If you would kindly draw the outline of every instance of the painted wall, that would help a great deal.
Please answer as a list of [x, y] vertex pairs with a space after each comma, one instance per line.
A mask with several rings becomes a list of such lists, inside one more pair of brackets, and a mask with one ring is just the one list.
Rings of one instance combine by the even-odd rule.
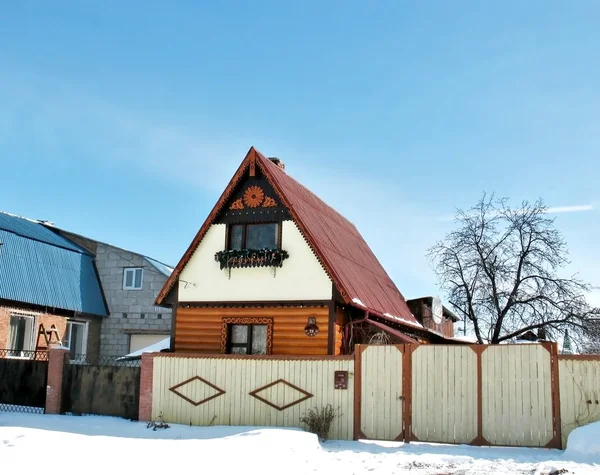
[[282, 267], [276, 269], [275, 278], [270, 267], [232, 269], [230, 278], [214, 259], [215, 253], [224, 249], [226, 229], [226, 225], [218, 224], [211, 226], [198, 248], [180, 275], [179, 286], [179, 301], [258, 301], [281, 300], [328, 300], [332, 298], [332, 283], [293, 221], [284, 221], [282, 231], [282, 248], [289, 252], [289, 258], [285, 260]]

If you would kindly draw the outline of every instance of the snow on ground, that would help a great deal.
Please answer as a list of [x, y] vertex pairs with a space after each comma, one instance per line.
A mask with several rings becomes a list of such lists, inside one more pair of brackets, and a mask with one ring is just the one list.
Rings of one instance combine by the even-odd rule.
[[[154, 431], [145, 424], [116, 418], [93, 416], [59, 416], [0, 413], [0, 465], [2, 473], [43, 474], [48, 475], [74, 473], [111, 475], [198, 474], [327, 474], [393, 474], [397, 473], [426, 474], [545, 474], [556, 473], [585, 474], [600, 473], [600, 453], [593, 457], [580, 452], [586, 448], [580, 442], [566, 451], [539, 449], [483, 448], [434, 444], [330, 441], [320, 444], [315, 436], [300, 429], [287, 429], [244, 427], [192, 427], [177, 425]], [[600, 434], [600, 423], [595, 430]], [[589, 430], [584, 436], [592, 436]]]

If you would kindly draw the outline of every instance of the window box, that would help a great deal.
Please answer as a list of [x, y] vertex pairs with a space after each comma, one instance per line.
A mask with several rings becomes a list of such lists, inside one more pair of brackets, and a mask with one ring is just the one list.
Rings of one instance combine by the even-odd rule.
[[233, 249], [216, 252], [214, 261], [219, 262], [221, 270], [227, 268], [262, 267], [282, 267], [283, 261], [289, 257], [288, 251], [279, 249]]

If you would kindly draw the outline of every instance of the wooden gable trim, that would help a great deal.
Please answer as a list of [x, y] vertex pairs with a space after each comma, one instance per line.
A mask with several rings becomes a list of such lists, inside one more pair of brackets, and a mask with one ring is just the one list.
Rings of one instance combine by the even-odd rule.
[[235, 189], [236, 186], [243, 177], [245, 172], [251, 164], [255, 164], [256, 160], [256, 152], [253, 146], [251, 147], [221, 196], [210, 213], [177, 265], [161, 289], [155, 300], [155, 304], [160, 306], [173, 286], [178, 280], [180, 274], [185, 266], [189, 261], [215, 219], [219, 214]]
[[251, 147], [221, 196], [175, 268], [159, 293], [155, 301], [155, 305], [161, 305], [173, 286], [178, 280], [180, 274], [185, 266], [189, 261], [210, 227], [218, 216], [233, 193], [237, 185], [248, 169], [252, 171], [257, 165], [277, 195], [290, 214], [305, 240], [330, 279], [336, 287], [345, 303], [350, 303], [348, 293], [342, 284], [332, 265], [325, 257], [316, 244], [316, 241], [305, 225], [292, 208], [290, 203], [274, 178], [270, 169], [265, 163], [268, 159], [258, 152], [255, 148]]

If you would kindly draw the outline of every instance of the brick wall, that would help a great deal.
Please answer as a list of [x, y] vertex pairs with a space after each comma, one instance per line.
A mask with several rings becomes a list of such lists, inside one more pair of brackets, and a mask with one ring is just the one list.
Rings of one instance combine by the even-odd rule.
[[[54, 324], [62, 343], [64, 342], [67, 324], [70, 318], [60, 315], [56, 315], [27, 309], [23, 307], [10, 306], [0, 306], [0, 349], [12, 349], [10, 343], [10, 319], [11, 315], [21, 315], [34, 317], [34, 344], [38, 343], [38, 338], [37, 334], [40, 324], [44, 325], [46, 331], [49, 331]], [[88, 322], [88, 339], [87, 354], [91, 356], [98, 356], [100, 347], [100, 333], [101, 323], [99, 318], [89, 317], [78, 317], [70, 320]], [[47, 346], [44, 338], [40, 337], [37, 349], [45, 349]], [[56, 335], [51, 334], [51, 341], [55, 343]]]
[[[67, 318], [63, 316], [54, 315], [47, 313], [43, 313], [36, 311], [31, 311], [23, 308], [2, 306], [0, 308], [0, 348], [5, 348], [10, 349], [10, 319], [11, 315], [21, 315], [34, 317], [34, 345], [37, 340], [37, 334], [40, 324], [43, 324], [48, 332], [53, 324], [55, 326], [61, 339], [64, 337], [66, 326]], [[46, 343], [42, 336], [39, 341], [38, 349], [46, 349]], [[56, 337], [53, 333], [52, 340], [54, 341]]]
[[141, 359], [140, 386], [139, 411], [139, 421], [152, 421], [152, 410], [153, 388], [153, 355], [144, 353]]
[[[130, 335], [133, 333], [162, 334], [166, 336], [170, 335], [171, 323], [171, 310], [154, 306], [154, 300], [168, 278], [141, 256], [127, 251], [104, 244], [98, 243], [96, 249], [96, 264], [111, 316], [102, 320], [100, 347], [101, 356], [118, 357], [129, 353]], [[124, 269], [130, 267], [143, 267], [143, 288], [139, 290], [123, 290], [123, 279]]]

